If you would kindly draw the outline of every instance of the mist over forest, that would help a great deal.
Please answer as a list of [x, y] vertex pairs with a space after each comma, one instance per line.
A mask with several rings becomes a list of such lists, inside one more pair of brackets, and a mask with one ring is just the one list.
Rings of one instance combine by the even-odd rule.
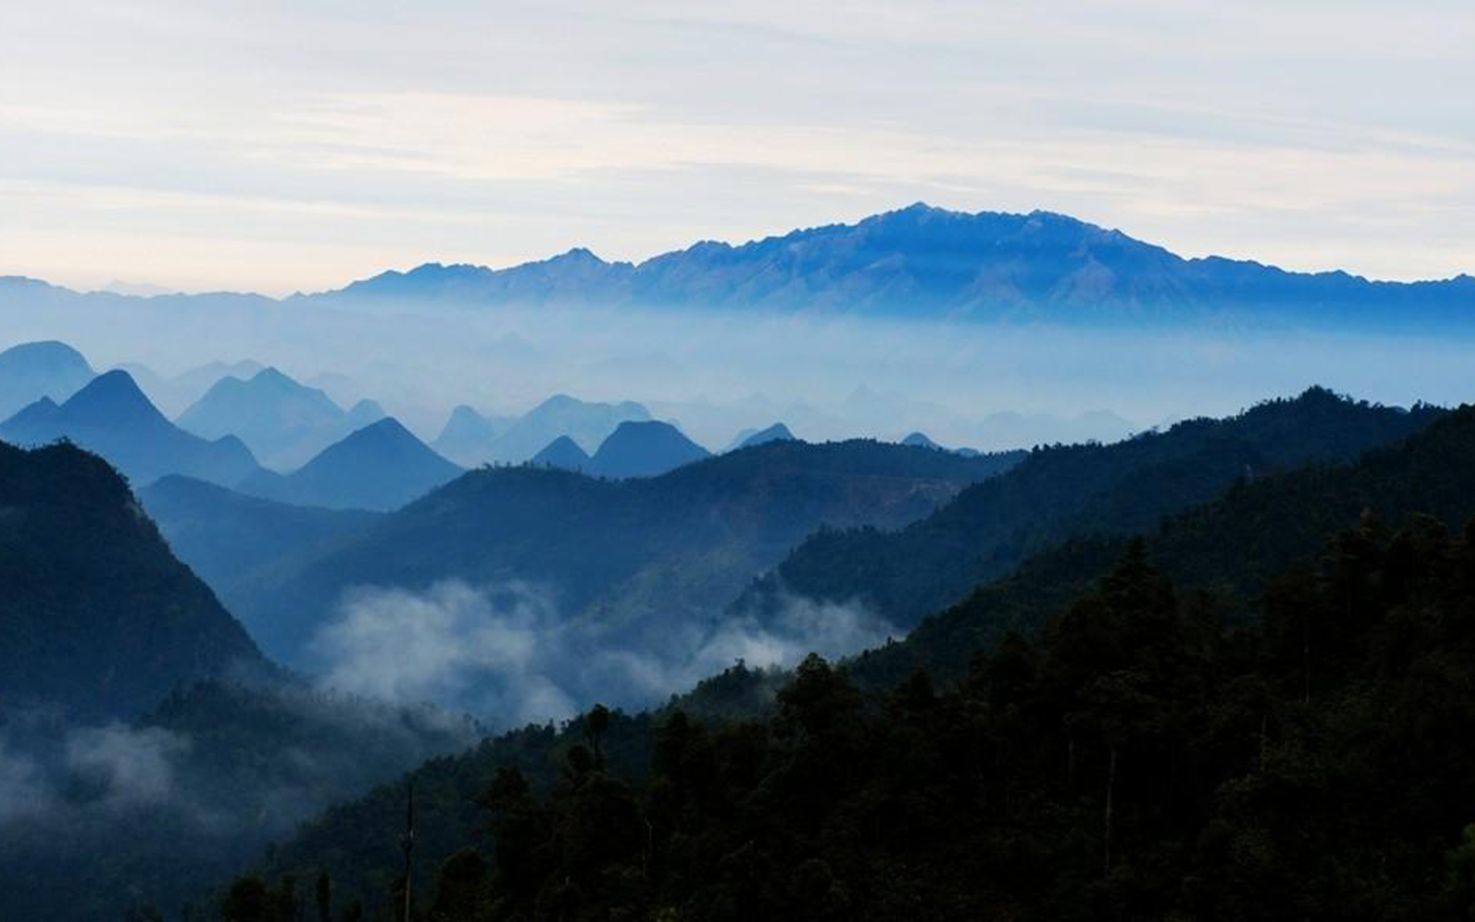
[[1374, 3], [925, 2], [337, 3], [54, 2], [0, 8], [0, 922], [1287, 922], [1475, 920], [1475, 95], [1475, 10], [1467, 0]]

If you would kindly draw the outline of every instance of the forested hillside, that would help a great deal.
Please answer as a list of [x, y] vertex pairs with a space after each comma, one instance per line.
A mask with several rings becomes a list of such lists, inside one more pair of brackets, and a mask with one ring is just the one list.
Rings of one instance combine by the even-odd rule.
[[31, 705], [61, 706], [77, 718], [126, 717], [151, 707], [179, 683], [211, 676], [269, 673], [270, 668], [242, 627], [220, 604], [207, 586], [175, 558], [120, 476], [100, 458], [66, 443], [27, 451], [0, 442], [0, 715]]
[[[1427, 918], [1468, 903], [1475, 872], [1461, 829], [1475, 820], [1475, 801], [1460, 777], [1475, 768], [1475, 744], [1464, 730], [1475, 708], [1464, 678], [1475, 666], [1475, 529], [1457, 527], [1475, 507], [1475, 468], [1458, 462], [1475, 450], [1475, 410], [1462, 407], [1404, 444], [1372, 452], [1352, 465], [1319, 465], [1238, 485], [1141, 539], [1078, 541], [1043, 555], [923, 626], [911, 637], [837, 669], [812, 659], [772, 698], [773, 676], [737, 667], [655, 715], [588, 715], [562, 730], [530, 728], [415, 773], [423, 842], [416, 887], [431, 918], [555, 918], [602, 918], [617, 912], [717, 919], [766, 917], [800, 905], [809, 916], [843, 918]], [[267, 878], [325, 868], [347, 899], [388, 906], [402, 855], [368, 830], [402, 821], [403, 787], [387, 787], [312, 824], [265, 865]]]
[[[1475, 741], [1467, 731], [1475, 706], [1468, 680], [1475, 662], [1475, 527], [1453, 534], [1434, 518], [1416, 518], [1394, 532], [1370, 518], [1331, 537], [1317, 566], [1284, 572], [1263, 597], [1255, 623], [1228, 627], [1212, 598], [1179, 590], [1153, 563], [1145, 541], [1130, 542], [1110, 573], [1031, 638], [1013, 634], [992, 651], [978, 651], [961, 681], [940, 686], [921, 670], [880, 696], [866, 697], [844, 671], [811, 657], [779, 693], [772, 717], [704, 725], [676, 708], [654, 718], [621, 721], [596, 708], [562, 735], [532, 730], [503, 739], [472, 758], [426, 766], [432, 847], [419, 854], [440, 867], [418, 905], [427, 919], [779, 918], [938, 919], [1180, 918], [1230, 920], [1321, 918], [1456, 919], [1475, 895]], [[321, 850], [280, 854], [374, 883], [370, 912], [402, 895], [386, 861], [374, 878], [340, 862], [364, 859], [365, 810], [330, 813], [308, 836]], [[235, 918], [277, 919], [262, 880], [242, 879], [224, 897]], [[395, 791], [375, 796], [381, 823], [392, 823]], [[453, 811], [461, 832], [457, 840], [439, 811]], [[643, 748], [648, 766], [627, 764]], [[563, 767], [543, 785], [554, 758]]]
[[346, 587], [367, 584], [419, 590], [451, 578], [478, 586], [515, 581], [543, 586], [563, 619], [597, 615], [594, 623], [623, 637], [640, 636], [656, 647], [674, 638], [673, 626], [704, 626], [750, 581], [821, 525], [845, 526], [866, 523], [897, 527], [927, 514], [965, 486], [1010, 468], [1022, 455], [1003, 453], [972, 458], [863, 440], [816, 445], [779, 441], [687, 465], [660, 477], [610, 481], [567, 471], [526, 467], [480, 469], [379, 520], [343, 543], [302, 554], [256, 582], [232, 585], [230, 596], [240, 600], [237, 612], [264, 648], [287, 663], [302, 661], [306, 641], [323, 625]]
[[1355, 402], [1316, 387], [1291, 400], [1273, 400], [1225, 420], [1197, 419], [1110, 445], [1092, 444], [1038, 448], [1006, 475], [973, 486], [931, 515], [896, 533], [872, 528], [822, 531], [801, 545], [743, 599], [738, 608], [770, 606], [787, 595], [839, 602], [860, 602], [904, 627], [962, 598], [973, 586], [1004, 574], [1026, 558], [1070, 538], [1093, 535], [1126, 535], [1154, 527], [1161, 517], [1209, 500], [1239, 478], [1260, 478], [1311, 461], [1351, 460], [1368, 448], [1395, 441], [1420, 430], [1444, 411], [1422, 405], [1407, 411]]

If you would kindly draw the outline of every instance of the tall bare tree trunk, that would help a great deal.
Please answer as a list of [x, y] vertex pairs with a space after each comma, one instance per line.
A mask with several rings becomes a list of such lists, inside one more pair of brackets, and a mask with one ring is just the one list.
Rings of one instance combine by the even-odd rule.
[[1114, 793], [1118, 759], [1118, 749], [1114, 744], [1110, 751], [1104, 815], [1104, 870], [1109, 873], [1112, 861], [1112, 844]]

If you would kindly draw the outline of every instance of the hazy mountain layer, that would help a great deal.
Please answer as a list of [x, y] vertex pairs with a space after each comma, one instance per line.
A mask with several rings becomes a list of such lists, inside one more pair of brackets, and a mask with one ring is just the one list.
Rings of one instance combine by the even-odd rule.
[[627, 422], [621, 423], [601, 445], [590, 461], [589, 470], [596, 475], [616, 478], [656, 476], [710, 456], [708, 451], [688, 438], [673, 425], [661, 421]]
[[1187, 259], [1121, 233], [1058, 214], [961, 213], [919, 204], [857, 222], [806, 229], [739, 245], [706, 241], [635, 264], [604, 262], [582, 249], [545, 261], [497, 271], [477, 266], [428, 264], [406, 273], [390, 272], [311, 298], [324, 301], [427, 300], [466, 304], [627, 303], [688, 307], [752, 307], [782, 310], [823, 310], [912, 317], [1047, 319], [1091, 323], [1158, 322], [1249, 309], [1268, 323], [1292, 320], [1383, 325], [1470, 323], [1475, 317], [1475, 277], [1416, 283], [1373, 282], [1344, 272], [1295, 273], [1254, 262], [1219, 258]]
[[138, 497], [176, 554], [215, 590], [228, 607], [237, 608], [241, 601], [235, 594], [236, 587], [266, 578], [264, 572], [313, 548], [331, 543], [368, 527], [379, 515], [370, 511], [297, 506], [242, 494], [211, 483], [170, 475], [138, 491]]
[[1296, 399], [1267, 402], [1228, 420], [1193, 420], [1111, 445], [1093, 444], [1036, 449], [1009, 474], [970, 488], [929, 517], [893, 534], [877, 530], [827, 531], [811, 537], [748, 595], [743, 605], [780, 604], [792, 594], [818, 600], [861, 603], [906, 626], [962, 597], [971, 587], [1008, 571], [1027, 556], [1074, 535], [1129, 533], [1152, 527], [1160, 517], [1205, 501], [1239, 478], [1256, 478], [1306, 462], [1344, 460], [1417, 431], [1444, 411], [1423, 407], [1408, 411], [1353, 402], [1314, 388]]
[[231, 486], [260, 470], [250, 452], [240, 440], [229, 436], [210, 441], [185, 432], [168, 421], [149, 401], [125, 371], [114, 370], [98, 376], [60, 406], [45, 397], [0, 424], [0, 438], [20, 445], [39, 445], [65, 438], [104, 457], [135, 483], [141, 486], [168, 474], [181, 474]]
[[86, 384], [96, 374], [83, 355], [64, 343], [48, 341], [18, 344], [0, 352], [0, 419], [6, 419], [24, 407], [44, 397], [58, 403], [64, 401]]
[[[280, 470], [293, 470], [354, 430], [347, 414], [321, 390], [304, 386], [274, 368], [263, 369], [247, 380], [228, 376], [217, 382], [176, 420], [180, 427], [210, 440], [232, 434], [240, 438], [263, 465]], [[375, 407], [365, 407], [360, 414], [371, 415]]]
[[820, 525], [901, 525], [929, 512], [963, 486], [1008, 468], [1018, 455], [987, 456], [975, 459], [865, 441], [829, 444], [775, 443], [691, 464], [660, 477], [614, 481], [543, 468], [498, 468], [471, 472], [333, 548], [309, 554], [278, 571], [276, 579], [231, 591], [242, 600], [238, 610], [265, 648], [289, 662], [309, 660], [304, 644], [334, 617], [344, 588], [365, 585], [420, 591], [450, 579], [475, 587], [535, 586], [561, 622], [582, 617], [622, 638], [647, 637], [656, 645], [691, 639], [683, 631], [702, 631], [745, 584]]
[[355, 432], [327, 448], [302, 467], [285, 476], [264, 471], [239, 484], [241, 492], [295, 505], [343, 509], [388, 510], [401, 506], [458, 476], [463, 470], [437, 454], [391, 417], [386, 418]]

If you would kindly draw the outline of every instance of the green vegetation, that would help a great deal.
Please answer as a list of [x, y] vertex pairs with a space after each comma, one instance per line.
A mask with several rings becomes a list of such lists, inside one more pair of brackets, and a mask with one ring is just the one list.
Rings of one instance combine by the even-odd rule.
[[840, 602], [859, 600], [904, 628], [964, 597], [973, 587], [1006, 574], [1028, 557], [1071, 539], [1100, 535], [1128, 535], [1155, 528], [1160, 519], [1212, 499], [1239, 478], [1257, 479], [1311, 462], [1350, 461], [1370, 448], [1403, 439], [1427, 426], [1444, 411], [1423, 405], [1407, 411], [1358, 403], [1315, 387], [1293, 400], [1272, 400], [1226, 420], [1198, 419], [1111, 445], [1092, 444], [1038, 448], [1005, 475], [973, 485], [935, 513], [896, 533], [870, 528], [822, 531], [801, 545], [744, 601], [759, 605], [787, 593]]
[[826, 444], [772, 443], [686, 465], [660, 477], [615, 481], [597, 479], [566, 471], [528, 467], [478, 469], [332, 545], [283, 560], [271, 570], [220, 587], [267, 653], [290, 665], [300, 662], [307, 639], [329, 618], [345, 586], [371, 584], [421, 590], [440, 580], [457, 579], [479, 586], [514, 580], [553, 587], [563, 618], [589, 616], [622, 637], [662, 638], [701, 619], [713, 622], [759, 571], [772, 566], [821, 524], [848, 526], [866, 523], [898, 527], [927, 514], [966, 485], [1008, 469], [1022, 456], [1012, 452], [972, 458], [863, 440]]
[[101, 459], [65, 443], [26, 452], [0, 442], [0, 701], [10, 713], [28, 704], [63, 705], [77, 719], [133, 716], [154, 705], [179, 683], [236, 670], [261, 673], [271, 670], [239, 623], [224, 610], [209, 589], [173, 556], [118, 474]]
[[1257, 622], [1229, 627], [1211, 596], [1180, 592], [1151, 562], [1145, 541], [1132, 541], [1109, 574], [1033, 639], [1016, 634], [973, 660], [963, 681], [939, 687], [922, 671], [880, 696], [866, 697], [843, 671], [811, 657], [781, 692], [771, 718], [703, 724], [679, 710], [621, 727], [649, 740], [649, 771], [633, 773], [614, 756], [615, 727], [598, 709], [564, 734], [560, 772], [545, 793], [510, 759], [481, 777], [463, 841], [441, 845], [436, 885], [418, 902], [417, 919], [1149, 919], [1458, 918], [1468, 911], [1475, 882], [1468, 826], [1475, 818], [1475, 688], [1475, 524], [1454, 537], [1435, 519], [1418, 517], [1390, 533], [1372, 515], [1329, 540], [1315, 567], [1286, 572], [1264, 593]]

